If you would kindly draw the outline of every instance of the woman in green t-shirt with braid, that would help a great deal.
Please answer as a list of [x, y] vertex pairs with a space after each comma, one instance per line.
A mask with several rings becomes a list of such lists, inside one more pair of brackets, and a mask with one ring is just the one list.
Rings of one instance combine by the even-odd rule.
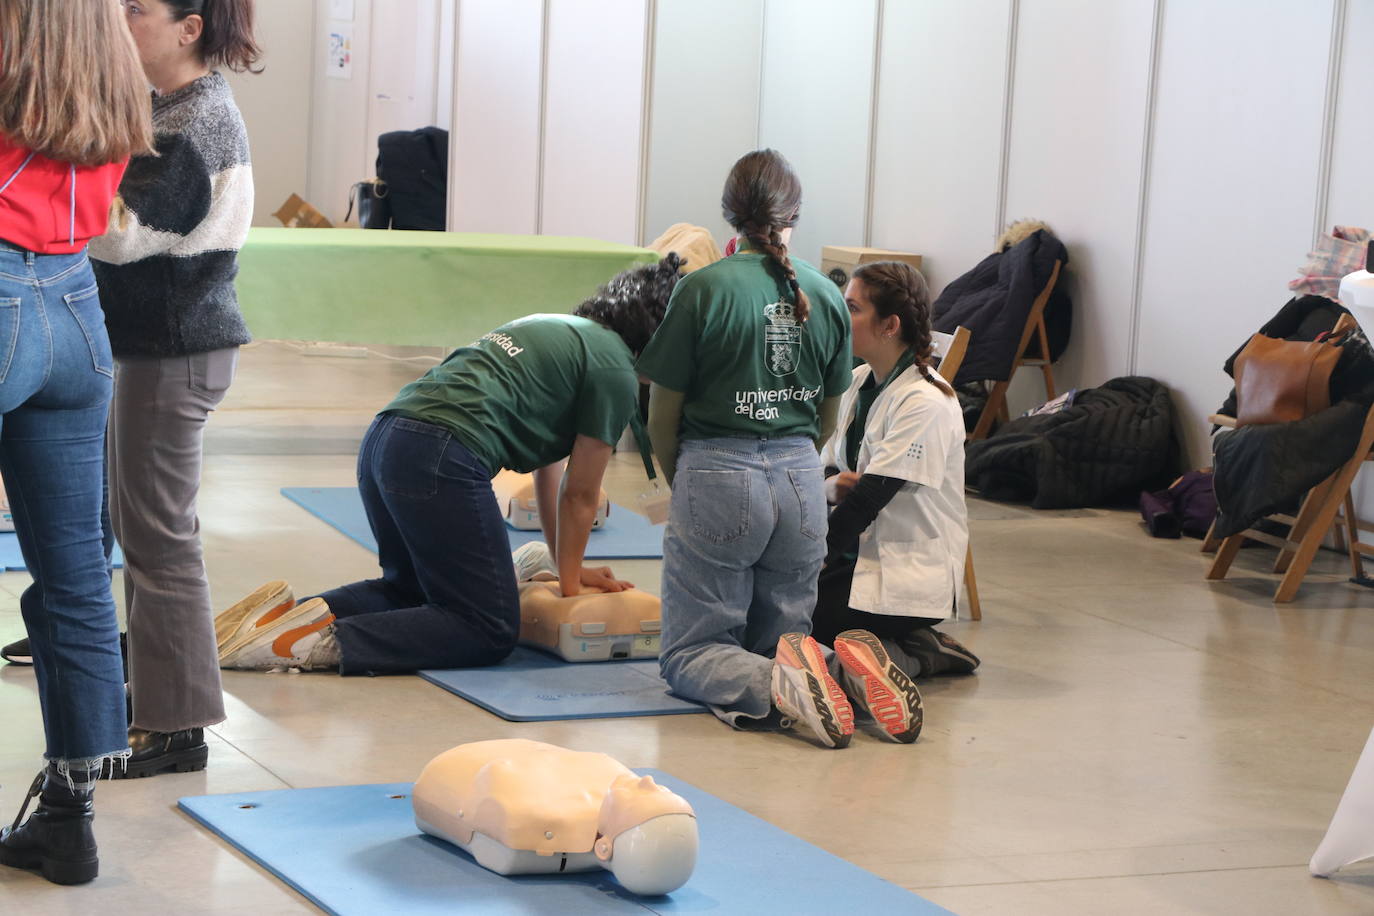
[[[660, 461], [673, 486], [671, 515], [664, 541], [661, 672], [675, 693], [708, 704], [719, 717], [738, 728], [796, 722], [827, 746], [844, 747], [853, 731], [853, 707], [829, 670], [826, 652], [808, 636], [828, 527], [823, 479], [817, 447], [834, 428], [838, 402], [851, 379], [850, 320], [837, 286], [811, 266], [789, 256], [787, 244], [800, 211], [801, 185], [787, 161], [774, 150], [747, 153], [732, 169], [721, 197], [724, 217], [742, 236], [737, 254], [685, 276], [674, 290], [665, 319], [636, 364], [651, 381], [650, 434]], [[861, 671], [855, 676], [880, 682], [896, 694], [881, 671]]]

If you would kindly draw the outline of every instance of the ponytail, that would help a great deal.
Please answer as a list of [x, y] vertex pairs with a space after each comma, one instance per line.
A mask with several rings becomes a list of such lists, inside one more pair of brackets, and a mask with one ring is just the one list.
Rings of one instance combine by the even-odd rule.
[[794, 301], [797, 320], [804, 323], [810, 315], [810, 299], [801, 288], [786, 246], [782, 241], [781, 230], [796, 225], [802, 200], [800, 182], [786, 159], [779, 152], [769, 149], [748, 153], [731, 168], [722, 196], [722, 211], [727, 222], [767, 255], [783, 281], [781, 295]]
[[261, 68], [253, 69], [263, 54], [254, 37], [254, 0], [164, 0], [171, 9], [176, 20], [183, 20], [192, 15], [199, 15], [204, 23], [199, 45], [200, 57], [208, 67], [215, 68], [223, 66], [235, 72], [261, 73]]

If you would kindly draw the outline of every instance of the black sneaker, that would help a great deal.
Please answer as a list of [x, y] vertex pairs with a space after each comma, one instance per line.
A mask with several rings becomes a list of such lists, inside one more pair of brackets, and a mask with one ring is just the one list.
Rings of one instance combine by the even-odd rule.
[[963, 675], [973, 673], [981, 663], [979, 658], [955, 639], [947, 634], [928, 628], [921, 628], [905, 635], [898, 641], [898, 645], [919, 662], [921, 667], [920, 676], [927, 677], [942, 675]]
[[[0, 658], [11, 664], [21, 666], [33, 666], [33, 658], [29, 639], [26, 637], [3, 647], [0, 651]], [[120, 632], [120, 648], [125, 672], [125, 676], [127, 681], [128, 667], [127, 633]]]
[[202, 727], [167, 733], [149, 731], [131, 727], [128, 732], [132, 756], [126, 761], [107, 761], [101, 778], [114, 779], [141, 778], [167, 773], [181, 773], [205, 770], [208, 759], [208, 747], [204, 740]]

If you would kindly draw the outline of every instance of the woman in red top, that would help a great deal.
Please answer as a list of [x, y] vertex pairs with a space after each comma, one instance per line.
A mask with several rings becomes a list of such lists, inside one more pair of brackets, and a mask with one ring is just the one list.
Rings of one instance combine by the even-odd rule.
[[93, 783], [107, 761], [129, 756], [118, 630], [102, 542], [101, 518], [104, 432], [112, 388], [113, 362], [92, 271], [85, 252], [87, 240], [105, 231], [109, 208], [129, 155], [151, 150], [150, 114], [143, 75], [119, 6], [112, 0], [0, 0], [0, 461], [23, 554], [34, 581], [21, 598], [22, 614], [31, 643], [46, 734], [46, 762], [24, 803], [39, 798], [30, 819], [0, 833], [0, 865], [36, 870], [59, 885], [83, 883], [97, 876], [97, 851], [91, 827]]

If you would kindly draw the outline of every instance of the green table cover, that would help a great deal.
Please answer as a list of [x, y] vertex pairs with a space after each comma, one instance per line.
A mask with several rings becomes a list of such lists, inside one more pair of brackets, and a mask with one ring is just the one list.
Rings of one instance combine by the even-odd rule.
[[259, 339], [317, 340], [363, 344], [454, 346], [468, 343], [506, 321], [536, 312], [569, 312], [615, 274], [636, 264], [656, 262], [660, 255], [648, 249], [584, 238], [383, 230], [254, 227], [239, 256], [238, 299], [252, 334]]

